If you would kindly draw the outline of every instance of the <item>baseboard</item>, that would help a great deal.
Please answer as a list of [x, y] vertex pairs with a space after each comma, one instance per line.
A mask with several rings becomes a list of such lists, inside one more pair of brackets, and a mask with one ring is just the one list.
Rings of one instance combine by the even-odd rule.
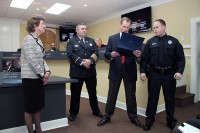
[[[42, 130], [45, 131], [58, 128], [68, 126], [68, 119], [66, 118], [61, 118], [63, 119], [59, 119], [43, 122], [41, 124]], [[0, 133], [23, 133], [27, 132], [27, 130], [26, 126], [21, 126], [19, 127], [10, 128], [8, 129], [0, 130]]]
[[[116, 107], [121, 109], [126, 110], [126, 104], [122, 102], [117, 101], [116, 103]], [[137, 111], [138, 115], [144, 116], [145, 118], [146, 114], [145, 116], [146, 109], [138, 107], [137, 106]], [[157, 108], [157, 113], [159, 113], [163, 111], [165, 111], [165, 104], [161, 104], [163, 105], [159, 105]], [[98, 101], [104, 103], [106, 103], [107, 99], [106, 97], [98, 96], [96, 97], [98, 97]], [[88, 93], [82, 92], [81, 93], [81, 97], [85, 98], [89, 98]], [[71, 95], [70, 91], [68, 90], [66, 90], [66, 95]]]
[[[42, 122], [41, 125], [43, 131], [45, 131], [58, 128], [62, 127], [69, 126], [68, 123], [68, 119], [66, 118], [61, 118], [63, 119], [58, 119], [50, 121]], [[27, 130], [26, 126], [19, 126], [21, 127], [17, 127], [1, 130], [0, 129], [0, 133], [20, 133], [27, 132]], [[116, 107], [121, 109], [126, 110], [126, 104], [122, 102], [117, 101], [116, 103]], [[138, 115], [145, 116], [145, 113], [146, 109], [141, 108], [137, 107], [137, 109]], [[164, 104], [157, 106], [157, 113], [161, 112], [165, 110], [165, 106]], [[104, 103], [106, 103], [107, 99], [107, 98], [100, 96], [98, 96], [98, 101]], [[88, 93], [81, 92], [81, 97], [85, 98], [89, 98]], [[70, 91], [68, 90], [66, 90], [66, 95], [71, 95]]]

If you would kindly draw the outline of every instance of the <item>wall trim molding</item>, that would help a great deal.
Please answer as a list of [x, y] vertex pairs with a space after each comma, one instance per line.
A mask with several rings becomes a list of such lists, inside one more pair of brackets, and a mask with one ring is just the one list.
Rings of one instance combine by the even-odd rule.
[[[137, 111], [138, 115], [145, 117], [147, 116], [145, 114], [146, 110], [146, 109], [138, 107], [137, 106]], [[116, 103], [116, 107], [122, 109], [122, 110], [126, 110], [126, 104], [122, 102], [117, 101]], [[159, 113], [165, 111], [165, 104], [161, 104], [163, 105], [159, 105], [157, 108], [157, 113]], [[98, 96], [96, 97], [98, 97], [98, 101], [104, 103], [106, 103], [107, 99], [106, 97]], [[87, 98], [89, 98], [88, 93], [82, 92], [81, 93], [81, 97], [89, 99]], [[66, 95], [71, 95], [70, 90], [66, 90]]]
[[[4, 18], [0, 18], [0, 20], [5, 21], [12, 21], [17, 22], [21, 24], [27, 24], [27, 21], [18, 19], [10, 19]], [[59, 25], [47, 23], [44, 24], [48, 27], [46, 28], [52, 28], [59, 29]]]
[[183, 47], [183, 49], [191, 49], [191, 45], [182, 45]]
[[187, 59], [191, 59], [191, 55], [185, 55], [186, 60]]
[[[60, 118], [62, 119], [58, 119], [44, 122], [41, 123], [42, 130], [45, 131], [58, 128], [62, 127], [69, 126], [68, 121], [68, 119], [66, 118]], [[27, 127], [25, 126], [19, 126], [21, 127], [16, 127], [3, 130], [0, 130], [0, 133], [23, 133], [27, 132]]]
[[9, 22], [7, 21], [14, 23], [12, 22], [20, 23], [22, 21], [19, 19], [15, 19], [3, 18], [0, 17], [1, 22], [2, 21], [4, 21]]
[[[43, 131], [51, 130], [54, 129], [62, 127], [69, 126], [68, 122], [68, 118], [60, 118], [62, 119], [58, 119], [50, 121], [42, 122], [41, 125]], [[27, 127], [25, 126], [19, 126], [21, 127], [17, 127], [1, 130], [0, 131], [2, 133], [20, 133], [27, 132]], [[145, 113], [146, 109], [138, 107], [137, 108], [138, 115], [145, 117], [146, 116]], [[116, 106], [118, 108], [123, 109], [121, 110], [126, 110], [126, 104], [122, 102], [117, 101]], [[157, 113], [159, 113], [165, 111], [165, 104], [164, 104], [157, 106]], [[100, 96], [96, 96], [98, 97], [98, 101], [104, 103], [106, 103], [107, 99], [107, 98]], [[89, 98], [88, 93], [82, 92], [81, 93], [81, 97], [89, 99], [87, 98]], [[66, 95], [71, 95], [70, 91], [68, 90], [66, 90]]]
[[198, 72], [200, 62], [199, 61], [199, 55], [198, 51], [199, 47], [198, 44], [199, 40], [197, 35], [199, 34], [198, 29], [198, 25], [200, 22], [200, 17], [194, 17], [196, 18], [191, 18], [190, 21], [190, 26], [191, 32], [190, 30], [191, 40], [191, 70], [190, 87], [190, 93], [196, 94], [195, 95], [194, 103], [195, 101], [195, 103], [199, 101], [200, 99], [199, 82], [199, 76]]

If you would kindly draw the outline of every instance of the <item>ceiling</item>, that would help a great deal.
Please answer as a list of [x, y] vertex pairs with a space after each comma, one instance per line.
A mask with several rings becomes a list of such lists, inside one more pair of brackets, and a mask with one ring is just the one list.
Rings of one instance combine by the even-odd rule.
[[[15, 8], [9, 7], [10, 4], [12, 0], [0, 0], [0, 18], [17, 19], [26, 21], [32, 14], [39, 14], [43, 15], [46, 19], [46, 23], [50, 24], [61, 25], [75, 25], [82, 22], [87, 24], [95, 22], [102, 19], [113, 15], [118, 13], [118, 15], [123, 12], [125, 13], [133, 11], [133, 9], [139, 9], [143, 7], [151, 5], [153, 3], [158, 3], [162, 1], [162, 2], [167, 0], [34, 0], [34, 1], [26, 10], [22, 9]], [[67, 10], [59, 15], [55, 15], [44, 13], [47, 9], [51, 7], [54, 3], [59, 3], [71, 5], [71, 7]], [[82, 6], [85, 4], [89, 5], [86, 7]], [[38, 8], [41, 10], [36, 10], [36, 8]]]

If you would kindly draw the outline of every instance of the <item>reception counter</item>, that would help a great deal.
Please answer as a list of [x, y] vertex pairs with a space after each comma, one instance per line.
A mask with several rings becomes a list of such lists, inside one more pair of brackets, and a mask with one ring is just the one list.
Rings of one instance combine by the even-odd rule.
[[[1, 72], [0, 87], [0, 106], [1, 104], [0, 113], [0, 119], [1, 117], [0, 124], [0, 132], [3, 133], [8, 133], [6, 132], [13, 133], [11, 132], [19, 133], [26, 132], [27, 130], [25, 125], [24, 116], [24, 107], [23, 92], [21, 80], [20, 78], [16, 78], [18, 74], [15, 74], [16, 77], [12, 78], [6, 78], [5, 75], [3, 77]], [[41, 113], [41, 117], [42, 127], [43, 130], [48, 130], [65, 126], [69, 125], [68, 124], [68, 120], [66, 116], [66, 83], [78, 82], [77, 81], [76, 79], [72, 79], [61, 77], [55, 76], [51, 76], [49, 80], [49, 82], [47, 86], [45, 86], [45, 106]], [[12, 76], [12, 74], [10, 75], [6, 75], [8, 76]]]

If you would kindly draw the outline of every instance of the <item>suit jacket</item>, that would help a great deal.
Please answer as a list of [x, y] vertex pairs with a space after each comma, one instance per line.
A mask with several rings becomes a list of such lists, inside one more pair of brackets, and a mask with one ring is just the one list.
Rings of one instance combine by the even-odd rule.
[[[110, 65], [108, 78], [111, 80], [118, 80], [120, 77], [119, 73], [120, 73], [122, 65], [121, 62], [121, 56], [115, 57], [114, 58], [111, 56], [111, 52], [116, 51], [120, 40], [120, 33], [118, 33], [109, 37], [108, 42], [106, 49], [105, 54], [104, 53], [106, 59], [110, 60]], [[136, 58], [134, 54], [130, 57], [125, 57], [125, 61], [124, 65], [125, 75], [124, 79], [128, 81], [136, 81], [137, 79], [137, 73]]]
[[[85, 37], [85, 44], [83, 44], [79, 38], [80, 37], [75, 36], [74, 38], [70, 38], [68, 43], [67, 44], [67, 54], [70, 60], [70, 71], [69, 76], [75, 78], [87, 78], [91, 77], [96, 76], [96, 59], [93, 57], [98, 57], [98, 52], [97, 47], [95, 41], [91, 38]], [[86, 69], [81, 63], [83, 59], [89, 59], [91, 60], [91, 64], [89, 69]]]
[[37, 79], [44, 76], [44, 75], [46, 71], [50, 71], [49, 67], [47, 65], [46, 61], [44, 60], [44, 56], [45, 54], [43, 45], [40, 39], [36, 37], [37, 36], [33, 33], [30, 33], [30, 35], [28, 35], [24, 38], [21, 51], [21, 78], [26, 78]]

